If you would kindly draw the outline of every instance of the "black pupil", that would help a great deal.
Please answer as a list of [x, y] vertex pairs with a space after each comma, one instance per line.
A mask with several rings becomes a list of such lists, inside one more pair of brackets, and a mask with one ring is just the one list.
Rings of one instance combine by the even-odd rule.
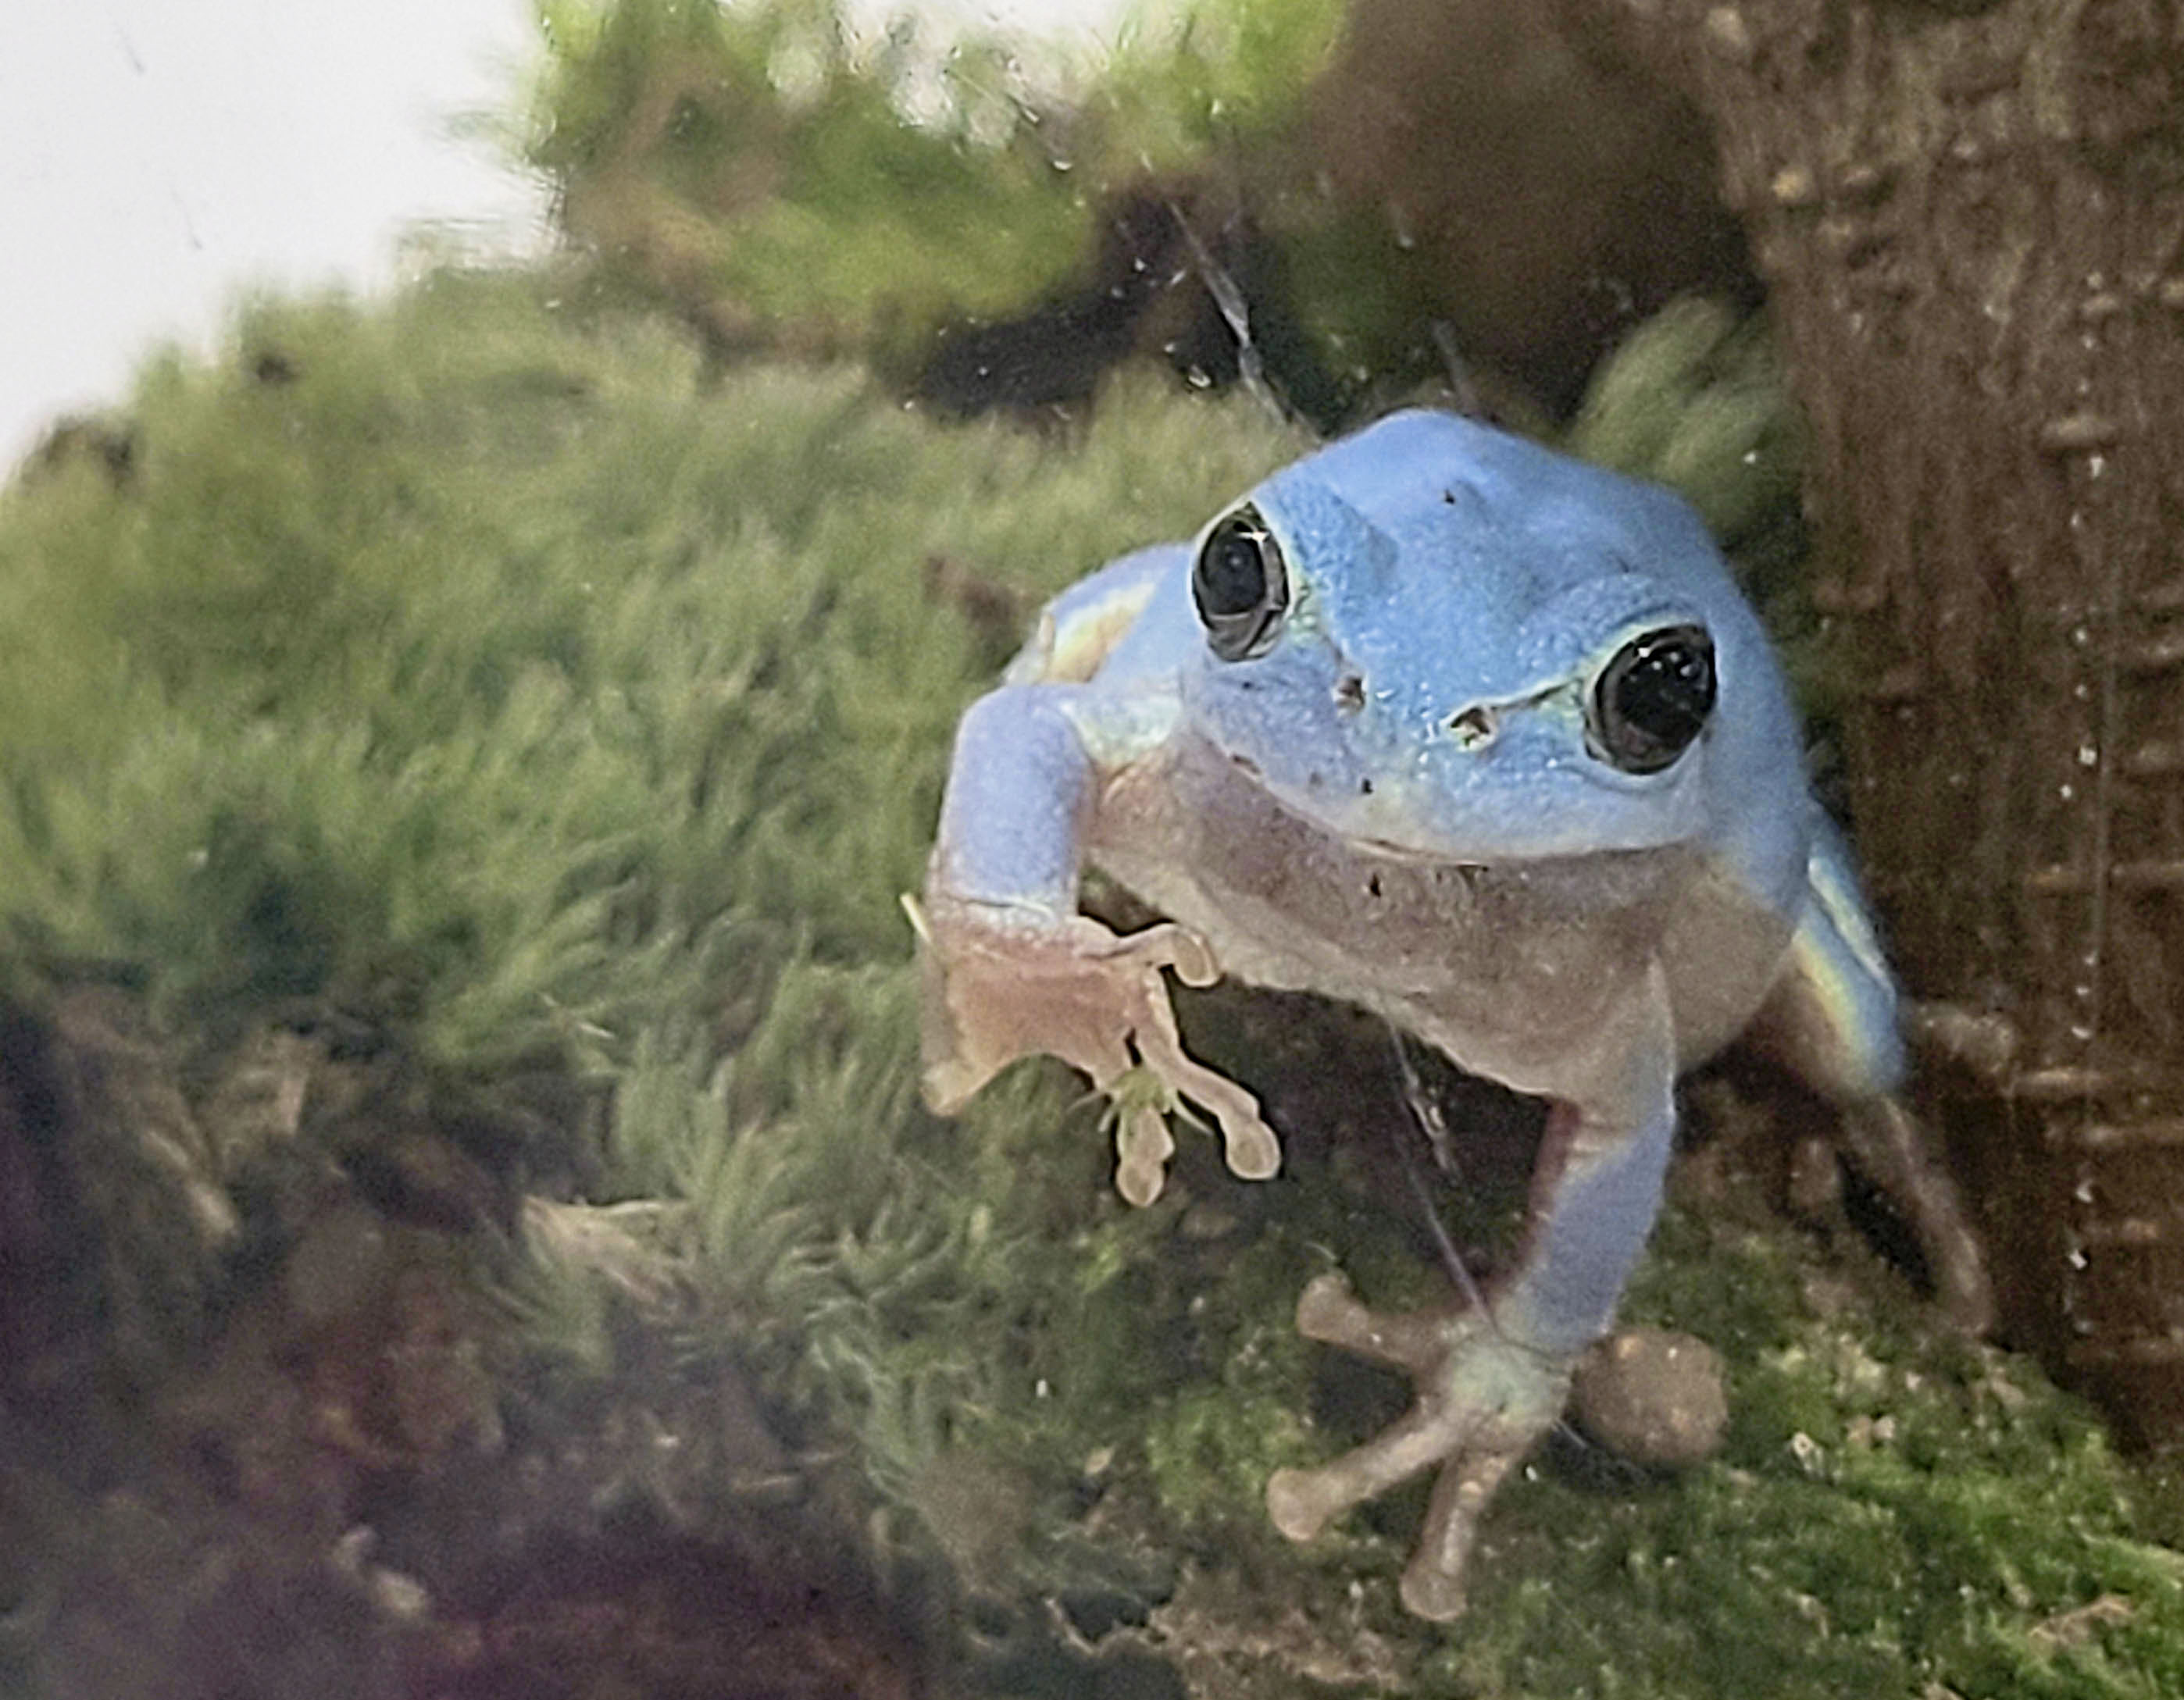
[[1682, 634], [1668, 633], [1638, 640], [1616, 684], [1614, 710], [1631, 727], [1661, 744], [1680, 749], [1702, 730], [1715, 699], [1715, 681], [1710, 647]]
[[1209, 616], [1238, 616], [1258, 609], [1267, 596], [1268, 584], [1266, 562], [1259, 538], [1245, 522], [1233, 521], [1210, 538], [1204, 550], [1199, 573], [1199, 597], [1203, 612]]

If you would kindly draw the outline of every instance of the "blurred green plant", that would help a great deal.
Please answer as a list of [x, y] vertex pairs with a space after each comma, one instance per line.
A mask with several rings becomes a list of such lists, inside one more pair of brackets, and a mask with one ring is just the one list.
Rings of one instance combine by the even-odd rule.
[[1273, 131], [1330, 46], [1340, 9], [1335, 0], [1201, 0], [1182, 11], [1147, 7], [1123, 25], [1098, 69], [1033, 42], [967, 29], [943, 38], [905, 14], [882, 30], [859, 31], [834, 0], [541, 0], [538, 11], [544, 54], [517, 143], [523, 160], [555, 184], [562, 228], [616, 275], [695, 325], [715, 353], [877, 353], [882, 364], [908, 369], [944, 317], [1012, 311], [1063, 285], [1083, 264], [1103, 195], [1125, 183], [1205, 160], [1211, 150]]

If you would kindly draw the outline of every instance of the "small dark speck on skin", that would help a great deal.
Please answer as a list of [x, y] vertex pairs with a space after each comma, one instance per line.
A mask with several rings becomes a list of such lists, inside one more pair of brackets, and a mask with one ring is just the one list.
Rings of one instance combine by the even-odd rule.
[[1368, 875], [1368, 894], [1374, 898], [1382, 897], [1382, 882], [1379, 874], [1375, 873]]
[[1257, 764], [1249, 757], [1240, 753], [1232, 753], [1230, 758], [1233, 764], [1241, 770], [1256, 779], [1261, 776], [1262, 770]]
[[1455, 505], [1457, 502], [1457, 497], [1453, 490], [1445, 489], [1443, 493], [1442, 501], [1448, 505]]
[[1324, 782], [1323, 774], [1314, 770], [1307, 775], [1307, 786], [1315, 789], [1322, 787]]
[[1370, 777], [1360, 779], [1360, 794], [1366, 796], [1373, 795], [1374, 787]]

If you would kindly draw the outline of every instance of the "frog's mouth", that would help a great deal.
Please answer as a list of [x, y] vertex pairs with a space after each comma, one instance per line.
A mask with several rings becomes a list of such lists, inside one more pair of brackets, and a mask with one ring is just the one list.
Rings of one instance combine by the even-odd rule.
[[1492, 864], [1472, 857], [1457, 856], [1368, 836], [1353, 841], [1358, 849], [1389, 861], [1412, 866], [1432, 867], [1466, 875], [1486, 872]]

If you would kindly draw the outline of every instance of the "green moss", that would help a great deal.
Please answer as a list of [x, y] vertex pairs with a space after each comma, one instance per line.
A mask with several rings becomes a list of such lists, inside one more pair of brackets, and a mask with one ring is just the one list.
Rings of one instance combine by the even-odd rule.
[[443, 275], [388, 303], [262, 303], [215, 364], [162, 361], [138, 388], [141, 469], [123, 488], [83, 471], [22, 481], [0, 498], [0, 602], [50, 660], [0, 679], [0, 902], [20, 981], [92, 959], [150, 986], [176, 1020], [231, 1025], [324, 1005], [485, 1090], [506, 1062], [544, 1058], [594, 1083], [611, 1108], [589, 1206], [634, 1208], [536, 1230], [522, 1308], [533, 1347], [576, 1379], [610, 1375], [629, 1327], [744, 1366], [808, 1455], [850, 1458], [893, 1529], [915, 1531], [939, 1482], [1005, 1473], [1011, 1509], [979, 1550], [1024, 1530], [1019, 1586], [1045, 1588], [1062, 1537], [1185, 1558], [1186, 1603], [1234, 1646], [1279, 1620], [1344, 1647], [1366, 1631], [1417, 1695], [2151, 1695], [2184, 1689], [2184, 1586], [2164, 1511], [2082, 1410], [2020, 1361], [1936, 1338], [1901, 1289], [1829, 1270], [1785, 1234], [1672, 1212], [1631, 1297], [1631, 1314], [1697, 1331], [1729, 1359], [1735, 1422], [1722, 1458], [1672, 1482], [1635, 1476], [1568, 1445], [1551, 1451], [1493, 1508], [1467, 1620], [1441, 1630], [1404, 1619], [1393, 1598], [1418, 1505], [1400, 1495], [1299, 1551], [1266, 1528], [1260, 1496], [1275, 1464], [1327, 1457], [1384, 1422], [1405, 1389], [1294, 1336], [1296, 1293], [1333, 1262], [1383, 1305], [1424, 1298], [1436, 1285], [1416, 1223], [1326, 1157], [1246, 1188], [1186, 1129], [1171, 1196], [1141, 1212], [1112, 1197], [1099, 1109], [1059, 1066], [1014, 1069], [952, 1124], [916, 1102], [916, 986], [898, 896], [918, 881], [954, 719], [994, 664], [988, 589], [1028, 602], [1133, 544], [1178, 533], [1298, 447], [1246, 401], [1219, 407], [1125, 381], [1078, 443], [932, 426], [845, 370], [749, 369], [707, 390], [675, 341], [569, 296], [566, 278]]
[[1710, 1311], [1732, 1371], [1733, 1430], [1721, 1459], [1674, 1482], [1626, 1481], [1603, 1492], [1547, 1479], [1529, 1481], [1497, 1508], [1495, 1522], [1514, 1537], [1485, 1584], [1474, 1624], [1439, 1663], [1455, 1692], [1602, 1695], [1919, 1693], [1936, 1682], [1962, 1696], [2164, 1692], [2184, 1643], [2184, 1558], [2137, 1532], [2131, 1475], [2113, 1457], [2091, 1414], [2017, 1358], [1930, 1335], [1888, 1289], [1852, 1290], [1828, 1277], [1829, 1314], [1814, 1314], [1783, 1277], [1820, 1275], [1808, 1259], [1738, 1229], [1710, 1230], [1687, 1219], [1672, 1219], [1648, 1267], [1636, 1308], [1653, 1312], [1669, 1289], [1740, 1293], [1730, 1309], [1704, 1302], [1679, 1321], [1708, 1334]]
[[[331, 303], [251, 312], [219, 368], [156, 367], [136, 397], [142, 470], [125, 492], [69, 480], [14, 491], [0, 530], [0, 581], [16, 628], [41, 631], [53, 664], [0, 681], [10, 791], [0, 814], [0, 911], [52, 954], [134, 961], [170, 1003], [236, 1002], [304, 992], [402, 1019], [432, 1056], [465, 1066], [546, 1045], [619, 1054], [659, 1013], [749, 993], [797, 949], [839, 961], [900, 953], [906, 935], [894, 897], [916, 882], [947, 740], [983, 648], [963, 618], [927, 592], [928, 562], [944, 553], [967, 573], [1034, 593], [1195, 513], [1279, 454], [1273, 435], [1239, 408], [1230, 432], [1193, 437], [1146, 393], [1112, 409], [1113, 457], [1066, 458], [996, 432], [933, 433], [844, 372], [754, 371], [717, 397], [698, 394], [691, 360], [657, 332], [620, 323], [573, 335], [549, 305], [557, 283], [445, 275], [382, 313]], [[268, 385], [242, 369], [269, 350], [298, 375]]]

